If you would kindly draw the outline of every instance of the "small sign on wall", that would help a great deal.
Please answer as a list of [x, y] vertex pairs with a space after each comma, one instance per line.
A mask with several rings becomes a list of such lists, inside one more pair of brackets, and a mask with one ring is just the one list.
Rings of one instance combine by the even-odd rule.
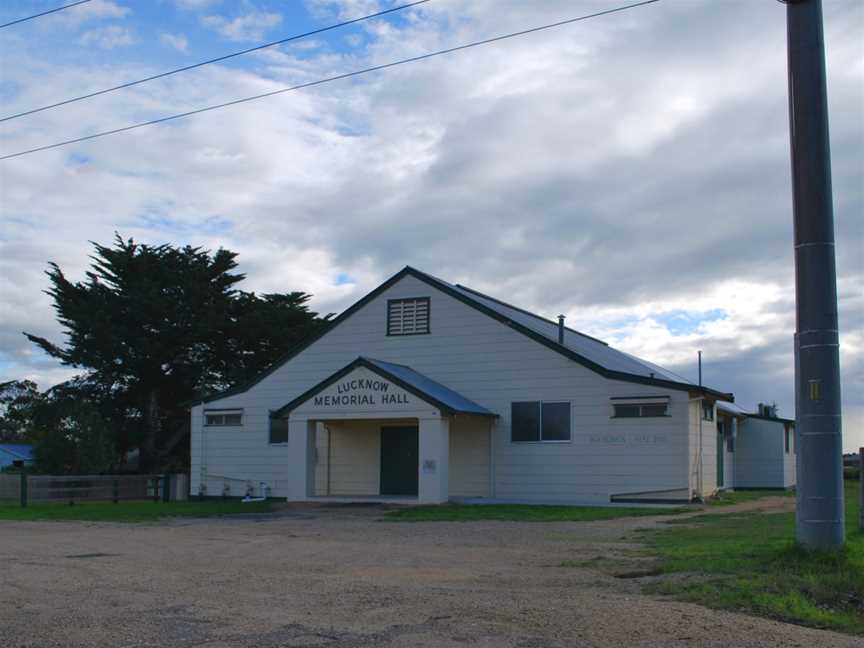
[[428, 459], [423, 461], [422, 469], [424, 474], [435, 474], [437, 471], [437, 464], [436, 460]]
[[620, 445], [663, 445], [668, 442], [668, 438], [666, 434], [650, 433], [640, 433], [636, 434], [593, 434], [589, 436], [589, 443], [593, 444], [622, 446]]

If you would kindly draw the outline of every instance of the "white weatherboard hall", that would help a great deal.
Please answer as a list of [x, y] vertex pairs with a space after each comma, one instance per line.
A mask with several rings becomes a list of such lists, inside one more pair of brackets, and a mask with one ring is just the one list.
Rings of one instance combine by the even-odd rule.
[[[191, 410], [191, 493], [206, 495], [243, 495], [250, 491], [300, 501], [316, 498], [400, 497], [433, 504], [463, 498], [552, 503], [603, 503], [646, 500], [687, 501], [735, 484], [726, 466], [737, 466], [734, 443], [746, 414], [732, 404], [732, 395], [704, 387], [588, 336], [475, 291], [406, 267], [332, 321], [327, 328], [253, 381], [194, 404]], [[718, 402], [732, 406], [722, 421], [718, 417]]]

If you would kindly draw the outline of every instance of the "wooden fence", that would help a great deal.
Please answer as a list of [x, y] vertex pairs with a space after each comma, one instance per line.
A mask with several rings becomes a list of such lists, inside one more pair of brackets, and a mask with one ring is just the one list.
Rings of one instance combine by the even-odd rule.
[[21, 480], [19, 474], [0, 474], [0, 502], [16, 501], [16, 502], [20, 501], [20, 490]]
[[132, 500], [140, 500], [167, 501], [171, 492], [169, 475], [83, 475], [69, 476], [2, 474], [0, 478], [0, 500], [14, 501], [23, 506], [33, 503], [96, 501], [109, 501], [116, 502]]

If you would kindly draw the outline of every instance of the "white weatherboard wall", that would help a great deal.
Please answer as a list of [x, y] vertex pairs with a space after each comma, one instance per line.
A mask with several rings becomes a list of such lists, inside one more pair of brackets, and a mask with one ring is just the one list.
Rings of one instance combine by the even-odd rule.
[[451, 425], [449, 463], [449, 489], [451, 497], [490, 497], [490, 426], [492, 422], [486, 418], [471, 416], [455, 416]]
[[[690, 487], [692, 492], [703, 497], [711, 496], [717, 489], [717, 449], [716, 405], [713, 406], [714, 420], [702, 420], [702, 400], [697, 398], [690, 401], [689, 406], [689, 445], [690, 454], [689, 465]], [[700, 464], [699, 456], [700, 450], [700, 433], [702, 459]]]
[[[268, 446], [268, 415], [361, 356], [404, 364], [458, 392], [501, 416], [494, 425], [492, 497], [528, 501], [606, 503], [612, 494], [687, 488], [691, 450], [688, 435], [688, 393], [664, 388], [607, 379], [409, 275], [400, 280], [246, 392], [198, 406], [192, 409], [192, 492], [197, 492], [201, 473], [270, 482], [274, 495], [285, 495], [288, 445]], [[572, 441], [556, 443], [513, 443], [510, 439], [510, 402], [534, 400], [567, 401], [571, 406]], [[387, 299], [430, 296], [431, 330], [430, 335], [385, 336]], [[670, 416], [656, 419], [613, 419], [610, 397], [670, 396]], [[245, 424], [238, 428], [202, 428], [202, 409], [243, 408]], [[451, 432], [451, 454], [459, 449], [458, 425]], [[208, 477], [208, 492], [212, 494], [221, 481]], [[455, 490], [461, 490], [463, 477], [457, 474]], [[709, 467], [713, 458], [706, 456], [705, 463]], [[704, 436], [709, 443], [714, 431]]]
[[322, 494], [339, 495], [377, 495], [380, 491], [380, 433], [381, 423], [377, 421], [335, 421], [325, 423], [325, 428], [329, 429], [331, 443], [329, 457], [318, 452], [318, 465], [326, 465], [329, 460], [329, 494], [325, 488]]

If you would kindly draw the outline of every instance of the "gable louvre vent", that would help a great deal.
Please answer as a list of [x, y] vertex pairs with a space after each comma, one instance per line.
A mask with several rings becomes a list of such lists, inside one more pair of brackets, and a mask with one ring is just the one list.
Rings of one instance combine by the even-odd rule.
[[426, 334], [430, 333], [430, 297], [425, 297], [418, 298], [396, 299], [388, 301], [387, 324], [387, 335], [392, 336], [405, 335]]

